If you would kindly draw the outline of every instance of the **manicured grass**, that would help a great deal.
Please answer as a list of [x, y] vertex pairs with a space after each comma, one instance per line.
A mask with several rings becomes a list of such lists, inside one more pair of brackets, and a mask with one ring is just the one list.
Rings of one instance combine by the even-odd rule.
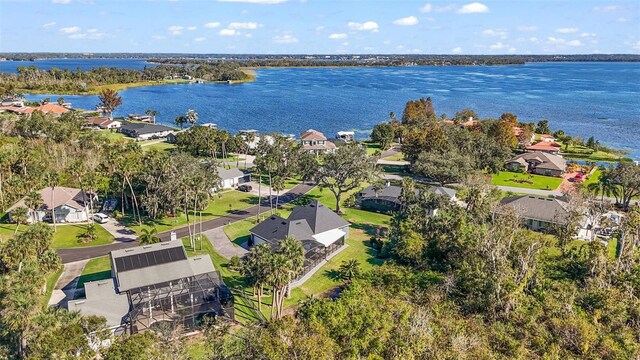
[[[286, 190], [291, 189], [297, 185], [301, 183], [300, 179], [294, 178], [290, 178], [285, 180], [284, 189]], [[261, 179], [263, 179], [260, 181], [260, 179], [259, 174], [255, 173], [252, 173], [251, 177], [252, 181], [259, 182], [259, 180], [262, 184], [268, 186], [269, 184], [269, 180], [268, 175], [263, 175]], [[275, 191], [273, 195], [275, 196]]]
[[[535, 189], [548, 190], [555, 190], [562, 183], [562, 179], [554, 177], [519, 173], [504, 171], [497, 174], [491, 174], [492, 184], [500, 186], [504, 186]], [[518, 182], [517, 180], [520, 180], [524, 182]]]
[[169, 151], [177, 148], [176, 147], [175, 144], [171, 144], [166, 142], [167, 141], [159, 140], [152, 140], [144, 144], [142, 141], [140, 145], [141, 145], [143, 151], [150, 151], [154, 150], [163, 151]]
[[89, 130], [92, 131], [99, 131], [100, 134], [104, 137], [105, 137], [111, 141], [115, 141], [121, 139], [127, 139], [131, 140], [132, 139], [128, 137], [121, 133], [117, 132], [113, 132], [109, 130]]
[[59, 270], [53, 273], [49, 274], [46, 278], [46, 291], [44, 295], [43, 302], [43, 308], [47, 308], [49, 300], [51, 297], [54, 287], [57, 282], [63, 271], [63, 267], [61, 266]]
[[404, 161], [404, 154], [401, 152], [399, 152], [395, 154], [384, 158], [382, 158], [382, 160], [395, 161]]
[[102, 280], [110, 278], [111, 276], [110, 257], [108, 255], [100, 257], [89, 260], [85, 266], [79, 279], [76, 288], [79, 289], [83, 288], [85, 283], [93, 281]]
[[592, 173], [588, 176], [586, 180], [583, 181], [583, 186], [586, 190], [586, 188], [589, 184], [598, 182], [599, 179], [602, 173], [602, 171], [598, 168], [596, 168], [593, 173]]
[[[6, 223], [0, 223], [0, 243], [6, 241], [14, 236], [15, 230], [16, 228], [16, 224]], [[22, 232], [23, 230], [27, 228], [27, 225], [21, 225], [18, 229], [18, 233]]]
[[564, 143], [558, 142], [561, 146], [562, 145], [560, 149], [563, 156], [567, 158], [572, 158], [589, 160], [596, 161], [614, 161], [622, 159], [622, 156], [613, 153], [601, 151], [595, 151], [591, 149], [584, 146], [576, 145], [570, 145], [566, 147]]
[[372, 155], [377, 152], [382, 152], [382, 150], [379, 144], [378, 143], [370, 142], [364, 142], [362, 143], [366, 148], [366, 150], [368, 155]]
[[85, 247], [109, 244], [116, 240], [115, 238], [101, 226], [99, 224], [95, 224], [97, 238], [95, 240], [86, 243], [80, 242], [78, 236], [86, 232], [87, 225], [58, 225], [53, 237], [52, 248], [58, 249], [59, 248], [66, 248]]
[[[209, 206], [201, 212], [203, 221], [226, 215], [232, 211], [243, 209], [251, 206], [257, 204], [257, 197], [251, 194], [234, 190], [230, 190], [221, 193], [210, 200]], [[148, 220], [141, 227], [134, 222], [130, 216], [124, 219], [124, 222], [129, 228], [139, 234], [142, 228], [156, 227], [158, 232], [162, 232], [186, 225], [186, 216], [181, 212], [177, 217], [166, 217], [156, 220]], [[190, 217], [193, 211], [190, 211]], [[198, 211], [198, 216], [201, 214]]]

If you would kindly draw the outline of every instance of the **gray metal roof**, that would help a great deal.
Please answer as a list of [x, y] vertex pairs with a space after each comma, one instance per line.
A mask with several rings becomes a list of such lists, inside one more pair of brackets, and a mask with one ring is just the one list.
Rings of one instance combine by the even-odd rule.
[[[215, 268], [211, 261], [210, 257], [206, 255], [187, 258], [183, 245], [180, 240], [166, 242], [120, 250], [111, 252], [111, 257], [117, 284], [118, 291], [122, 292], [135, 288], [164, 283], [204, 273], [214, 272]], [[133, 266], [121, 260], [133, 258]]]
[[[361, 199], [372, 199], [377, 198], [382, 199], [400, 204], [400, 197], [402, 192], [402, 188], [398, 186], [387, 186], [381, 189], [376, 193], [373, 186], [369, 186], [361, 191], [359, 194]], [[437, 195], [444, 196], [450, 199], [454, 198], [457, 192], [455, 189], [448, 188], [444, 187], [430, 187], [427, 191], [431, 192]], [[419, 190], [415, 188], [414, 192], [417, 196], [419, 194]]]
[[112, 327], [118, 326], [122, 323], [122, 319], [130, 310], [127, 294], [117, 294], [115, 290], [113, 279], [102, 280], [86, 283], [84, 283], [86, 298], [82, 299], [74, 300], [68, 302], [68, 311], [79, 311], [84, 315], [104, 316], [106, 319], [107, 326]]
[[289, 235], [301, 241], [310, 241], [315, 242], [313, 235], [334, 229], [340, 228], [349, 225], [349, 223], [323, 204], [317, 201], [314, 201], [305, 206], [297, 206], [292, 212], [288, 219], [274, 215], [261, 222], [249, 231], [273, 244]]
[[568, 215], [568, 203], [554, 198], [548, 198], [525, 195], [524, 196], [506, 197], [501, 202], [501, 206], [513, 209], [516, 213], [524, 218], [552, 223], [557, 223], [561, 224], [565, 222]]
[[175, 131], [175, 129], [164, 125], [144, 123], [126, 123], [121, 126], [121, 131], [128, 132], [132, 132], [141, 135], [154, 133], [158, 133], [168, 131]]

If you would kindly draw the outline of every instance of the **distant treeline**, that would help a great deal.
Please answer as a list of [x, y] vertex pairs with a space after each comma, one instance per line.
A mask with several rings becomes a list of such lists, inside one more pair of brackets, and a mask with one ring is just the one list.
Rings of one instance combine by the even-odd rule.
[[[328, 62], [333, 66], [353, 66], [357, 64], [397, 66], [402, 65], [479, 65], [520, 64], [526, 62], [574, 62], [594, 62], [635, 62], [640, 61], [640, 55], [634, 54], [596, 54], [574, 55], [452, 55], [412, 55], [390, 54], [374, 54], [360, 55], [356, 54], [334, 55], [317, 54], [277, 55], [243, 54], [190, 54], [168, 53], [99, 53], [93, 54], [71, 53], [0, 53], [0, 57], [8, 60], [29, 61], [41, 59], [77, 58], [144, 59], [151, 60], [155, 62], [165, 62], [169, 59], [173, 61], [178, 60], [183, 61], [195, 59], [202, 59], [214, 61], [236, 61], [247, 62], [276, 61], [272, 64], [254, 66], [296, 66], [298, 62], [304, 62], [304, 66], [326, 66]], [[296, 65], [278, 65], [294, 62]]]
[[189, 76], [210, 81], [242, 80], [249, 76], [242, 72], [237, 64], [231, 63], [217, 63], [213, 64], [173, 65], [149, 66], [141, 70], [133, 69], [125, 69], [110, 67], [100, 67], [89, 70], [73, 70], [53, 68], [49, 70], [45, 70], [32, 66], [21, 66], [17, 68], [18, 73], [6, 73], [0, 72], [0, 87], [3, 92], [18, 90], [28, 90], [49, 91], [53, 93], [64, 92], [73, 92], [77, 93], [88, 92], [93, 88], [101, 85], [124, 84], [164, 80]]

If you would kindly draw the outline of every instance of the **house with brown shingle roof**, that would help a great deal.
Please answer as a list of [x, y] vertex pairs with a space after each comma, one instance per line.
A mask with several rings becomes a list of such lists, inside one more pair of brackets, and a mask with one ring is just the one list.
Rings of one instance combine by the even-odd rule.
[[541, 141], [537, 143], [532, 145], [525, 148], [526, 151], [531, 152], [544, 152], [552, 154], [558, 154], [560, 151], [560, 144], [553, 142]]
[[[91, 197], [93, 196], [93, 202], [97, 201], [97, 197], [88, 193], [76, 188], [62, 187], [57, 187], [53, 188], [47, 187], [38, 191], [43, 201], [41, 205], [36, 209], [31, 209], [28, 221], [30, 223], [44, 221], [51, 221], [52, 217], [52, 209], [54, 209], [56, 219], [56, 223], [68, 223], [88, 221], [91, 202]], [[8, 212], [10, 216], [12, 211], [19, 207], [27, 208], [24, 197], [15, 204], [9, 208]]]
[[559, 156], [543, 152], [528, 152], [519, 155], [509, 160], [505, 163], [505, 167], [509, 170], [514, 171], [520, 170], [526, 172], [540, 175], [561, 177], [566, 169], [566, 160]]
[[92, 127], [96, 127], [102, 129], [114, 129], [119, 128], [123, 125], [120, 121], [114, 120], [108, 117], [92, 117], [87, 119], [87, 126]]
[[304, 151], [309, 151], [318, 154], [326, 152], [331, 152], [335, 151], [336, 147], [334, 143], [330, 141], [328, 141], [324, 134], [316, 130], [310, 129], [301, 133], [301, 140]]
[[49, 113], [57, 115], [60, 115], [69, 111], [71, 111], [70, 110], [64, 107], [54, 103], [46, 103], [35, 108], [35, 110], [40, 111], [45, 114]]

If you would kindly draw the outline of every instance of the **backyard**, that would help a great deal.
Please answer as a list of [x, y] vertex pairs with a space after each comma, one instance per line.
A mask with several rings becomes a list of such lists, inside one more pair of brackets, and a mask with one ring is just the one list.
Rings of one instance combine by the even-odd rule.
[[556, 190], [562, 182], [562, 178], [521, 173], [503, 171], [496, 174], [490, 174], [493, 185], [504, 186], [535, 189], [546, 190]]

